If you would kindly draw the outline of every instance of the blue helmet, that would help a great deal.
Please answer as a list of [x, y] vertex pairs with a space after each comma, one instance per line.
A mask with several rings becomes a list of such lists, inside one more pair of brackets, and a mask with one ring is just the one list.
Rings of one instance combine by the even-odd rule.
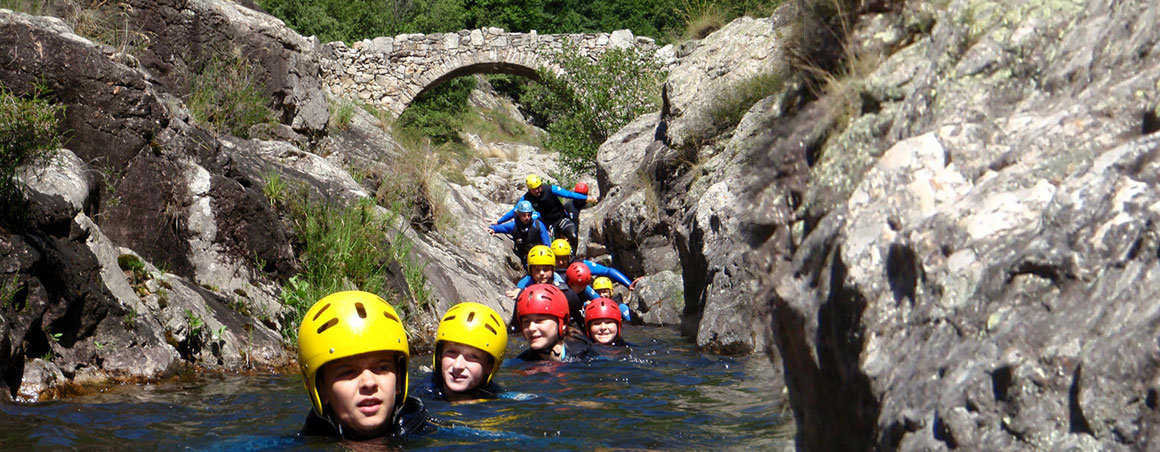
[[516, 212], [525, 213], [530, 213], [534, 211], [532, 204], [526, 200], [522, 200], [517, 203], [515, 208]]

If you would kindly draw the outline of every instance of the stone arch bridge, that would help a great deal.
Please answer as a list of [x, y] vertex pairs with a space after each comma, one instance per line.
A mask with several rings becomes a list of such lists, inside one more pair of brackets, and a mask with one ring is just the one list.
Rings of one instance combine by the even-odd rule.
[[552, 56], [563, 48], [565, 42], [570, 40], [585, 56], [596, 57], [611, 48], [656, 48], [652, 38], [634, 36], [630, 30], [621, 30], [609, 33], [552, 35], [541, 35], [533, 31], [529, 33], [508, 33], [496, 27], [451, 33], [411, 34], [365, 40], [348, 47], [340, 42], [328, 43], [323, 48], [320, 60], [324, 85], [330, 94], [338, 98], [356, 99], [389, 111], [397, 118], [419, 94], [456, 77], [480, 73], [508, 73], [537, 78], [536, 69], [541, 66], [552, 68]]

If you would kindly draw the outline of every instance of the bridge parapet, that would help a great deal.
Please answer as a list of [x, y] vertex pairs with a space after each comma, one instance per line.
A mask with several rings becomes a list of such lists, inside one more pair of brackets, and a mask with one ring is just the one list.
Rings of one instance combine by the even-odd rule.
[[358, 100], [389, 111], [396, 117], [421, 93], [455, 77], [479, 73], [510, 73], [536, 78], [536, 69], [541, 66], [552, 68], [552, 56], [564, 48], [565, 42], [571, 42], [582, 54], [594, 59], [610, 48], [638, 47], [655, 49], [656, 45], [652, 38], [634, 36], [628, 29], [607, 33], [543, 35], [536, 33], [509, 33], [497, 28], [485, 28], [451, 33], [407, 34], [358, 42], [349, 47], [341, 42], [324, 44], [320, 61], [325, 89], [334, 97]]

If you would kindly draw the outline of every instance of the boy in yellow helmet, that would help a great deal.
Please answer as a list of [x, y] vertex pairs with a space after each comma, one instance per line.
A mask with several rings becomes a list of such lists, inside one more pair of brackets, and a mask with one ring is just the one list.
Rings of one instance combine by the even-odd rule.
[[[530, 284], [545, 284], [554, 285], [564, 293], [567, 301], [574, 311], [581, 312], [583, 306], [577, 294], [570, 289], [564, 277], [555, 271], [556, 255], [548, 246], [536, 245], [528, 254], [527, 261], [528, 275], [521, 279], [515, 288], [506, 291], [506, 295], [514, 300], [518, 300], [519, 296]], [[508, 324], [510, 332], [516, 332], [518, 327], [518, 302], [517, 309], [513, 309], [513, 315]], [[576, 319], [578, 325], [582, 326], [581, 320]]]
[[435, 428], [426, 421], [427, 411], [419, 399], [407, 396], [407, 364], [409, 357], [409, 346], [404, 328], [396, 311], [383, 299], [373, 294], [359, 291], [336, 292], [321, 299], [310, 308], [304, 317], [298, 331], [298, 360], [307, 394], [313, 405], [303, 429], [303, 434], [331, 436], [360, 441], [374, 439], [398, 440], [408, 435], [425, 433]]
[[498, 313], [488, 306], [473, 302], [464, 302], [451, 307], [444, 315], [437, 329], [432, 377], [428, 390], [433, 397], [452, 402], [493, 398], [503, 391], [494, 381], [494, 377], [501, 366], [508, 342], [507, 330]]

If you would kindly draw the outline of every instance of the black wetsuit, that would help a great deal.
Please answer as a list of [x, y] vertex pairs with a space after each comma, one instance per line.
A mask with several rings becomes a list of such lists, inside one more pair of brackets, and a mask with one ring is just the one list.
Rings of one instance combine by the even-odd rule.
[[545, 184], [539, 196], [533, 196], [530, 191], [523, 195], [522, 199], [530, 202], [533, 206], [534, 210], [540, 214], [540, 220], [553, 228], [555, 233], [562, 233], [575, 250], [578, 240], [576, 223], [574, 223], [557, 195], [553, 193], [552, 186]]
[[370, 440], [380, 440], [392, 443], [400, 441], [408, 436], [425, 434], [434, 431], [436, 427], [427, 420], [427, 411], [421, 400], [410, 395], [406, 400], [402, 409], [395, 413], [390, 431], [384, 437], [374, 438], [364, 438], [338, 424], [316, 414], [312, 409], [309, 413], [302, 430], [302, 435], [313, 436], [327, 436], [359, 441]]
[[[420, 395], [428, 397], [434, 400], [447, 400], [444, 390], [442, 375], [440, 372], [432, 372], [430, 377], [427, 381], [420, 389]], [[478, 399], [493, 399], [506, 390], [493, 381], [473, 390], [472, 393]]]
[[543, 244], [541, 237], [541, 231], [547, 231], [548, 227], [538, 219], [533, 219], [527, 224], [521, 224], [517, 218], [511, 237], [513, 241], [513, 250], [519, 258], [523, 268], [527, 268], [527, 256], [532, 247]]
[[[569, 334], [564, 338], [565, 349], [563, 362], [586, 362], [598, 357], [598, 353], [594, 350], [591, 341], [585, 336], [578, 334]], [[542, 361], [543, 359], [538, 352], [532, 349], [527, 349], [515, 358], [525, 361]]]

